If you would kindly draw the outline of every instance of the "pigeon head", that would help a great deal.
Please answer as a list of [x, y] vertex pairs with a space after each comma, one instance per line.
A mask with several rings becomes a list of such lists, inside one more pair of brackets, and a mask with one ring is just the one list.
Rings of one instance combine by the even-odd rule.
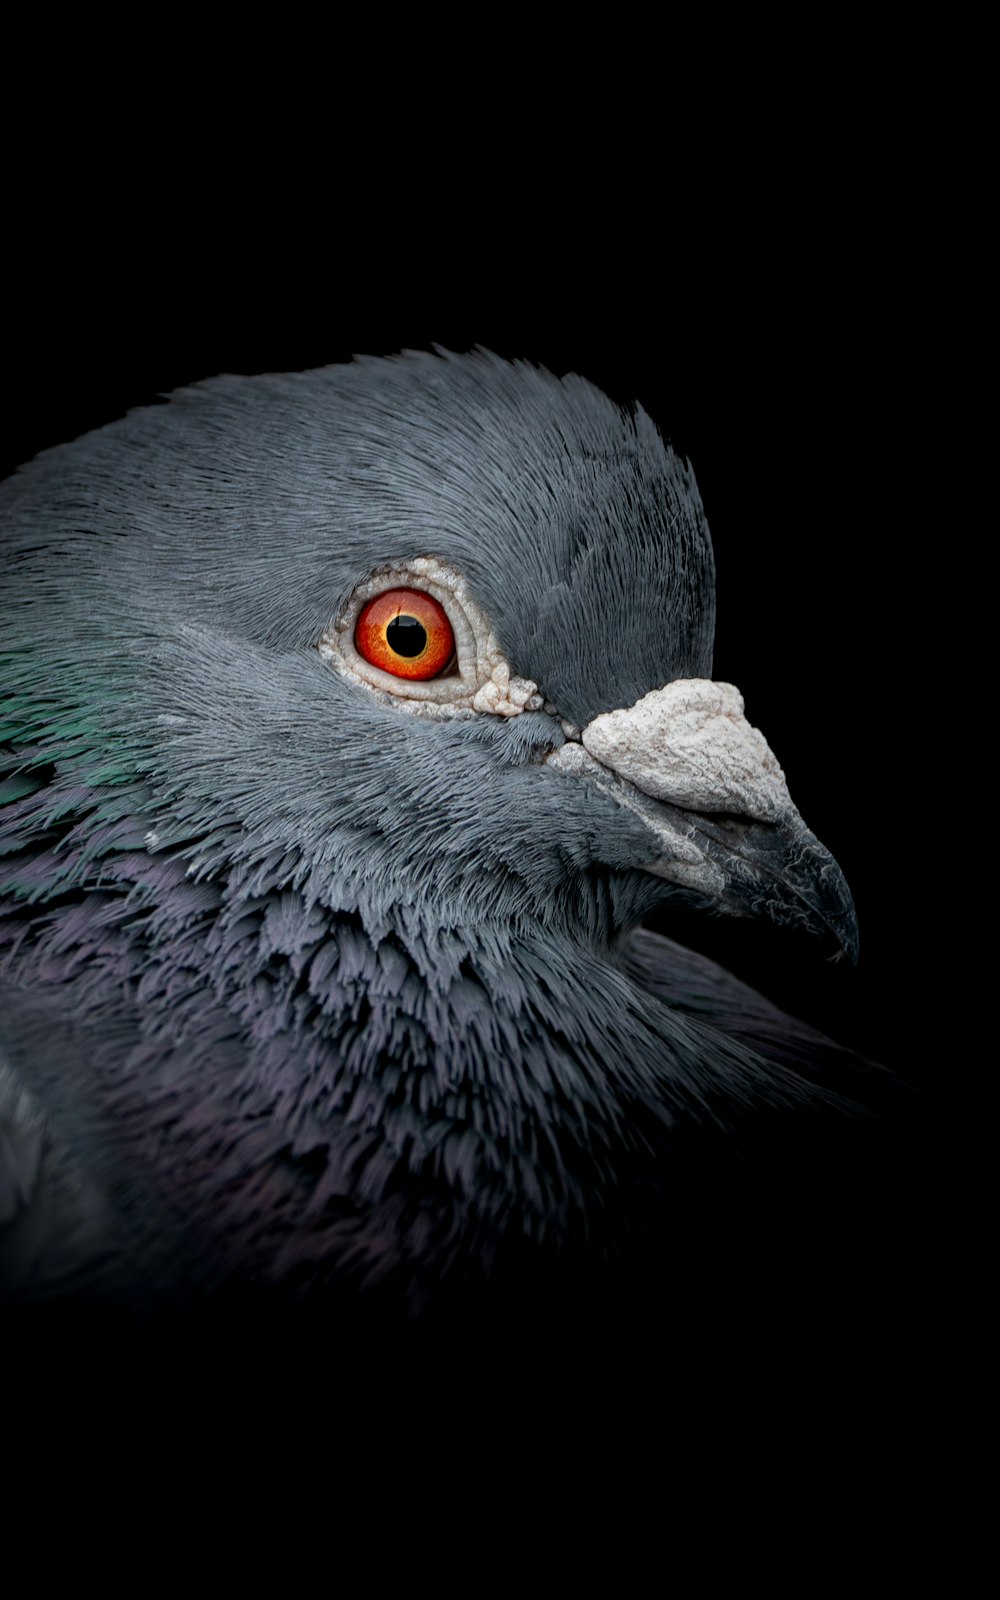
[[492, 357], [410, 354], [299, 374], [210, 380], [41, 457], [6, 484], [5, 805], [0, 811], [10, 1068], [55, 1127], [67, 1160], [101, 1198], [94, 1227], [121, 1275], [174, 1284], [194, 1255], [248, 1274], [319, 1273], [318, 1263], [450, 1260], [510, 1223], [541, 1238], [591, 1214], [636, 1107], [669, 1125], [680, 1105], [787, 1079], [737, 1033], [673, 1004], [622, 941], [656, 905], [679, 895], [729, 912], [803, 924], [855, 950], [854, 908], [837, 866], [794, 810], [780, 767], [731, 686], [711, 682], [715, 572], [696, 480], [640, 409], [628, 415], [589, 384]]

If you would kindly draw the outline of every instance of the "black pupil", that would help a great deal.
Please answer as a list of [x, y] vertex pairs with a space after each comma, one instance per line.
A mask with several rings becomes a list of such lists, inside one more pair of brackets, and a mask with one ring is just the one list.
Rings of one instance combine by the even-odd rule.
[[426, 631], [422, 623], [415, 617], [405, 614], [399, 614], [386, 628], [386, 638], [389, 645], [396, 653], [405, 657], [415, 657], [424, 649], [427, 639]]

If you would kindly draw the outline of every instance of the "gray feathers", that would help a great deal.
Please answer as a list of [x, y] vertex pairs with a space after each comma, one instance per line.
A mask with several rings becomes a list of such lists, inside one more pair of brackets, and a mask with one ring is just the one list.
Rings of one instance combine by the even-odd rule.
[[[650, 851], [641, 821], [599, 790], [546, 770], [566, 731], [675, 679], [709, 677], [714, 619], [712, 552], [694, 479], [641, 411], [629, 417], [589, 385], [492, 358], [413, 355], [288, 376], [213, 379], [38, 459], [3, 486], [5, 576], [0, 796], [0, 993], [11, 1072], [47, 1118], [48, 1136], [102, 1196], [102, 1230], [80, 1252], [82, 1279], [113, 1294], [174, 1298], [228, 1283], [263, 1283], [308, 1292], [396, 1277], [413, 1305], [450, 1271], [484, 1272], [504, 1236], [614, 1257], [657, 1204], [678, 1122], [729, 1118], [749, 1104], [793, 1104], [813, 1091], [786, 1063], [805, 1061], [808, 1029], [784, 1049], [778, 1012], [748, 1028], [721, 973], [715, 1009], [692, 976], [658, 987], [648, 973], [677, 952], [645, 933], [639, 957], [622, 935], [679, 891], [643, 870]], [[514, 671], [540, 685], [547, 711], [438, 720], [410, 716], [331, 671], [316, 643], [356, 585], [374, 570], [431, 553], [463, 573]]]

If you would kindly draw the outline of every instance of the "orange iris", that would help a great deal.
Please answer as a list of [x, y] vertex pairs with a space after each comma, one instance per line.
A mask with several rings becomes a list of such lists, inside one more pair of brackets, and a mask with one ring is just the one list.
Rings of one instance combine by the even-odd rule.
[[455, 648], [453, 632], [443, 607], [427, 592], [397, 587], [368, 600], [361, 611], [356, 623], [354, 640], [357, 650], [369, 663], [396, 676], [413, 680], [425, 680], [437, 676], [451, 661]]

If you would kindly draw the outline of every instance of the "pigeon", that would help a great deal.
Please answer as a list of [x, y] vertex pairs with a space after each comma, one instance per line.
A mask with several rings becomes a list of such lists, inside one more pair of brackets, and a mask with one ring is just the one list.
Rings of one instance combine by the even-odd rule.
[[622, 408], [584, 379], [493, 356], [434, 349], [287, 374], [207, 379], [36, 458], [2, 485], [4, 587], [0, 719], [0, 1249], [5, 1295], [17, 1304], [163, 1308], [256, 1302], [417, 1317], [521, 1279], [621, 1282], [622, 1263], [658, 1264], [723, 1151], [806, 1110], [839, 1118], [869, 1068], [705, 958], [645, 925], [677, 908], [768, 920], [809, 931], [853, 961], [859, 935], [851, 896], [837, 864], [795, 809], [783, 771], [733, 685], [712, 680], [715, 566], [696, 478], [640, 407]]

